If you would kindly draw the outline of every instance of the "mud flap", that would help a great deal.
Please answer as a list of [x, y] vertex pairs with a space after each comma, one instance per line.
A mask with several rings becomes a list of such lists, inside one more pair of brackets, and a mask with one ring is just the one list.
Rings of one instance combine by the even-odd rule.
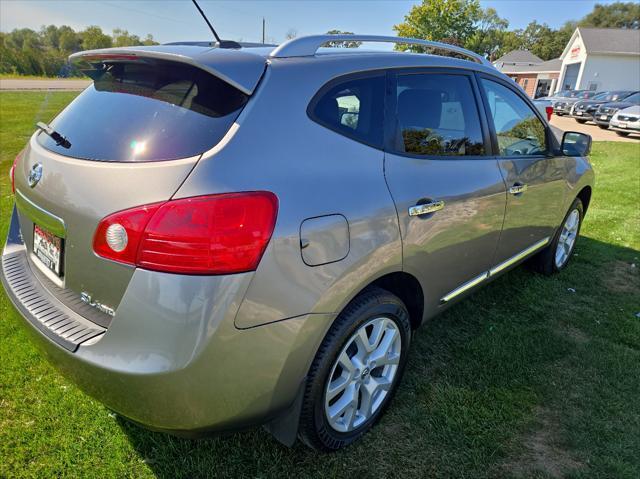
[[299, 425], [300, 416], [303, 402], [307, 378], [305, 376], [299, 387], [294, 401], [291, 406], [284, 411], [274, 419], [263, 426], [274, 438], [287, 447], [292, 447], [296, 441]]

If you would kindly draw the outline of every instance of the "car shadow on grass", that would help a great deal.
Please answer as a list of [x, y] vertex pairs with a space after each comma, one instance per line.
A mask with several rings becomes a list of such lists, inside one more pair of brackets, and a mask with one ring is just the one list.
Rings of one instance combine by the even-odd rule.
[[640, 252], [582, 236], [577, 246], [571, 265], [559, 274], [546, 278], [523, 266], [511, 271], [420, 328], [415, 336], [407, 371], [393, 403], [378, 425], [361, 442], [335, 454], [319, 454], [297, 444], [291, 449], [282, 446], [261, 428], [241, 433], [204, 440], [188, 440], [148, 431], [120, 418], [119, 424], [141, 459], [156, 477], [421, 477], [562, 477], [566, 474], [589, 474], [620, 477], [640, 471], [640, 462], [631, 451], [640, 450], [640, 433], [633, 427], [633, 418], [640, 418], [640, 384], [628, 371], [636, 371], [640, 361], [640, 320], [635, 315], [640, 309]]

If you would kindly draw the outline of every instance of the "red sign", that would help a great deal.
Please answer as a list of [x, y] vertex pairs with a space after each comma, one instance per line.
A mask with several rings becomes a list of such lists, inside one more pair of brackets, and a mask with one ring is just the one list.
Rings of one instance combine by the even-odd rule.
[[571, 58], [575, 58], [579, 55], [581, 48], [580, 50], [580, 46], [575, 46], [577, 47], [572, 48], [570, 52], [570, 56]]

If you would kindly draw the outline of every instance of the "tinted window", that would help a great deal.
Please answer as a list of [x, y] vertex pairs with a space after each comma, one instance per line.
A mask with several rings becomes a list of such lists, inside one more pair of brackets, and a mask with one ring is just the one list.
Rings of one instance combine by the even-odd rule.
[[380, 76], [352, 79], [332, 85], [327, 91], [323, 90], [316, 99], [312, 101], [310, 111], [311, 117], [319, 123], [339, 133], [377, 147], [381, 148], [383, 143], [384, 105], [385, 76]]
[[481, 155], [485, 152], [477, 107], [469, 78], [463, 75], [429, 74], [409, 74], [397, 76], [396, 129], [395, 150], [418, 155], [454, 156]]
[[489, 106], [491, 116], [495, 129], [498, 141], [500, 156], [531, 155], [540, 155], [546, 152], [545, 131], [545, 126], [525, 101], [510, 89], [494, 81], [482, 79], [483, 85]]
[[216, 145], [228, 130], [249, 97], [223, 81], [197, 68], [177, 63], [156, 61], [141, 63], [116, 63], [109, 65], [101, 75], [95, 76], [94, 83], [75, 99], [50, 125], [68, 139], [72, 146], [67, 149], [58, 145], [49, 137], [41, 132], [37, 139], [45, 148], [67, 156], [95, 160], [133, 162], [164, 160], [191, 157], [202, 153]]
[[636, 93], [623, 99], [621, 99], [621, 101], [633, 103], [638, 104], [640, 104], [640, 93]]

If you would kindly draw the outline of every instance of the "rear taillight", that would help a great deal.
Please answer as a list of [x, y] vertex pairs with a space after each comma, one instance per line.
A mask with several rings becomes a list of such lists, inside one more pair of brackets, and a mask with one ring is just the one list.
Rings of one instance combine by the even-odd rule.
[[546, 106], [545, 109], [547, 117], [547, 120], [550, 121], [553, 113], [553, 107], [551, 106]]
[[101, 257], [147, 269], [166, 272], [192, 274], [228, 274], [255, 270], [272, 235], [277, 214], [278, 202], [276, 196], [269, 192], [246, 192], [186, 198], [148, 205], [118, 212], [103, 219], [98, 226], [94, 240], [94, 251]]
[[18, 153], [14, 159], [13, 163], [10, 169], [9, 174], [11, 182], [12, 192], [15, 193], [15, 174], [17, 166], [19, 161], [22, 157], [24, 152], [24, 149]]

